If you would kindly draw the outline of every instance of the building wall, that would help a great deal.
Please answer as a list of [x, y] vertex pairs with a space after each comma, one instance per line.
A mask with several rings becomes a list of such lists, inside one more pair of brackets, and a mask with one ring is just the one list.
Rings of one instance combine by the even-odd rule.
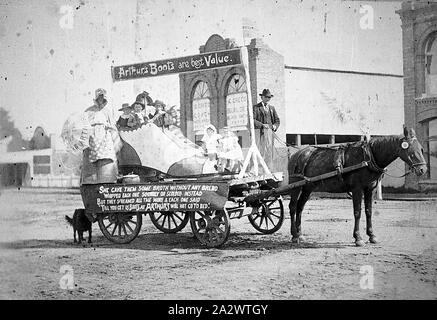
[[[407, 126], [415, 129], [417, 137], [423, 146], [425, 155], [429, 153], [428, 137], [429, 127], [429, 121], [437, 117], [437, 98], [426, 94], [425, 85], [425, 45], [431, 33], [437, 31], [437, 3], [403, 2], [402, 9], [397, 12], [400, 16], [402, 21], [403, 43], [404, 90], [404, 103], [405, 123]], [[406, 176], [406, 188], [422, 189], [425, 185], [432, 188], [437, 188], [437, 182], [427, 181], [430, 177], [430, 171], [426, 176], [419, 178], [413, 175]]]
[[282, 123], [276, 133], [279, 138], [285, 141], [286, 130], [285, 119], [286, 115], [285, 96], [284, 59], [282, 55], [276, 52], [269, 47], [260, 39], [253, 39], [248, 47], [249, 51], [249, 66], [250, 70], [252, 98], [253, 104], [255, 104], [261, 101], [259, 94], [261, 93], [264, 88], [268, 88], [274, 96], [269, 103], [274, 106]]
[[384, 76], [334, 72], [287, 69], [285, 79], [286, 94], [285, 92], [286, 105], [285, 118], [287, 134], [308, 134], [343, 135], [362, 135], [368, 132], [372, 135], [398, 135], [402, 133], [404, 120], [403, 109], [403, 98], [402, 77], [398, 75], [388, 75]]

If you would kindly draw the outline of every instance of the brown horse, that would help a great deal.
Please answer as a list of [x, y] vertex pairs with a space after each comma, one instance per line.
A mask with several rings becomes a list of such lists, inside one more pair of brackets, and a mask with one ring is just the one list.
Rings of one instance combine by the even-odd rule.
[[[291, 222], [292, 243], [298, 243], [302, 241], [301, 232], [301, 217], [305, 204], [313, 191], [336, 193], [352, 192], [353, 208], [355, 221], [353, 234], [356, 246], [364, 246], [359, 230], [359, 225], [361, 214], [361, 206], [363, 195], [365, 207], [367, 233], [370, 243], [377, 243], [376, 238], [373, 232], [372, 223], [372, 198], [378, 182], [387, 166], [399, 157], [404, 161], [417, 176], [423, 175], [427, 170], [422, 147], [416, 137], [414, 131], [404, 128], [404, 136], [391, 136], [379, 138], [373, 138], [368, 141], [345, 144], [338, 147], [308, 147], [300, 150], [289, 157], [288, 166], [290, 183], [306, 177], [314, 177], [337, 169], [338, 176], [303, 186], [292, 190], [290, 194], [291, 198], [289, 206]], [[342, 174], [342, 168], [358, 164], [367, 160], [368, 166], [346, 173]]]

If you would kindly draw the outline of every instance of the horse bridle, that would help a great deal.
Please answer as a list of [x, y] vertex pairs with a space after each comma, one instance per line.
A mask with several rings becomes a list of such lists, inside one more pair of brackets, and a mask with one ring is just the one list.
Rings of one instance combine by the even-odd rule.
[[[367, 142], [364, 148], [364, 161], [368, 162], [368, 167], [372, 170], [379, 173], [388, 175], [388, 176], [396, 178], [401, 178], [406, 176], [411, 173], [414, 168], [421, 165], [426, 165], [426, 163], [422, 162], [417, 163], [413, 163], [412, 159], [407, 151], [410, 145], [410, 141], [418, 138], [414, 137], [408, 140], [404, 138], [401, 143], [401, 152], [405, 152], [405, 154], [407, 161], [407, 165], [409, 166], [409, 170], [404, 174], [400, 176], [395, 176], [387, 173], [385, 168], [380, 168], [376, 163], [369, 143]], [[367, 157], [369, 159], [366, 159], [366, 155]]]
[[407, 164], [408, 164], [410, 168], [409, 172], [417, 166], [426, 165], [426, 162], [422, 162], [414, 163], [410, 156], [408, 152], [408, 149], [410, 145], [410, 141], [414, 140], [418, 140], [417, 139], [416, 137], [413, 137], [407, 140], [408, 139], [402, 139], [401, 146], [401, 152], [404, 152], [404, 155], [407, 160]]

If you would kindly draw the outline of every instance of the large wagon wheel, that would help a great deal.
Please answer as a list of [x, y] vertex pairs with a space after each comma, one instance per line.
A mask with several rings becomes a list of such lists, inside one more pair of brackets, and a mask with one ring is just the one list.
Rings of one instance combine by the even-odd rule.
[[184, 212], [174, 211], [167, 211], [163, 212], [156, 212], [150, 213], [150, 218], [155, 227], [161, 231], [165, 233], [176, 233], [182, 230], [187, 224], [189, 220], [189, 215]]
[[248, 216], [250, 222], [255, 229], [260, 232], [264, 234], [271, 234], [279, 230], [283, 223], [284, 219], [284, 209], [282, 200], [281, 196], [277, 198], [270, 198], [266, 200], [262, 200], [259, 207], [257, 211]]
[[98, 220], [99, 227], [105, 237], [112, 242], [119, 244], [126, 244], [130, 242], [135, 239], [138, 235], [141, 229], [142, 221], [142, 213], [111, 213], [107, 215], [99, 215]]
[[225, 243], [229, 235], [230, 231], [230, 221], [229, 216], [226, 210], [215, 210], [211, 211], [196, 211], [190, 213], [190, 224], [193, 232], [197, 239], [204, 245], [211, 248], [214, 247], [218, 247]]

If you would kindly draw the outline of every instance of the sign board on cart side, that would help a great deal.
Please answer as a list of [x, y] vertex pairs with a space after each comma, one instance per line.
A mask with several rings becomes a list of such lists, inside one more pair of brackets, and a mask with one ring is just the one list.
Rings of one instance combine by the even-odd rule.
[[112, 67], [112, 73], [113, 81], [129, 80], [148, 77], [153, 77], [165, 75], [190, 72], [236, 65], [241, 64], [240, 48], [229, 50], [205, 53], [196, 55], [141, 63], [132, 64]]
[[221, 210], [223, 209], [228, 198], [229, 186], [226, 182], [191, 182], [177, 183], [173, 182], [165, 183], [126, 184], [105, 184], [81, 185], [81, 193], [86, 210], [91, 213], [145, 212], [170, 211], [198, 211]]

